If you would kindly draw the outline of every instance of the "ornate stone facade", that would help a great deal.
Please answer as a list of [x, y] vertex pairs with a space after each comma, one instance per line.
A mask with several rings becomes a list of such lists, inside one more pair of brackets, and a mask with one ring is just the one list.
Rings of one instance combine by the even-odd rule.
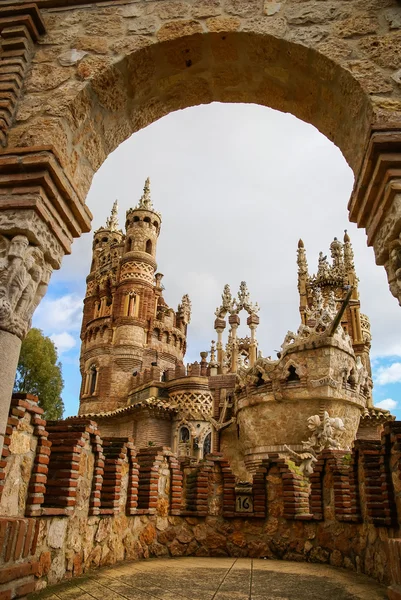
[[[350, 219], [366, 229], [368, 243], [374, 247], [377, 263], [386, 266], [391, 292], [400, 300], [398, 247], [401, 227], [400, 177], [399, 179], [401, 102], [398, 56], [399, 52], [400, 9], [397, 0], [354, 0], [329, 4], [287, 0], [281, 3], [220, 0], [215, 2], [188, 0], [176, 3], [165, 0], [110, 2], [89, 0], [83, 6], [81, 0], [38, 0], [32, 3], [10, 0], [0, 6], [0, 143], [3, 148], [0, 158], [1, 211], [13, 215], [12, 230], [0, 220], [0, 234], [6, 237], [24, 235], [36, 247], [37, 220], [49, 243], [40, 249], [45, 255], [49, 248], [57, 248], [55, 263], [59, 265], [61, 254], [69, 252], [72, 239], [89, 229], [91, 215], [84, 203], [93, 175], [110, 152], [130, 135], [171, 111], [212, 101], [257, 103], [287, 112], [313, 124], [340, 148], [355, 173], [355, 187], [348, 206]], [[0, 320], [1, 344], [7, 347], [0, 365], [3, 390], [0, 394], [0, 440], [4, 431], [20, 340], [10, 332], [7, 314], [4, 323]], [[142, 280], [151, 283], [152, 261], [137, 264]], [[119, 357], [120, 363], [130, 364], [126, 357]]]
[[[152, 207], [148, 180], [138, 207], [128, 210], [125, 235], [118, 228], [116, 202], [105, 227], [94, 233], [92, 271], [88, 277], [83, 321], [81, 362], [83, 377], [80, 414], [97, 420], [103, 434], [109, 436], [131, 435], [138, 445], [167, 445], [181, 456], [200, 460], [210, 451], [222, 451], [239, 479], [250, 480], [258, 465], [274, 453], [294, 456], [305, 472], [312, 472], [316, 456], [326, 448], [350, 449], [356, 439], [361, 416], [363, 420], [363, 437], [377, 439], [381, 430], [376, 420], [366, 418], [374, 413], [369, 353], [371, 341], [369, 319], [360, 313], [360, 301], [350, 238], [346, 232], [343, 243], [335, 238], [331, 245], [332, 263], [320, 252], [316, 275], [309, 275], [304, 244], [299, 241], [297, 257], [301, 323], [296, 333], [287, 332], [276, 359], [263, 357], [256, 338], [259, 306], [251, 301], [246, 283], [242, 281], [236, 295], [225, 285], [214, 325], [217, 337], [209, 352], [201, 352], [201, 361], [184, 367], [185, 338], [191, 312], [191, 301], [185, 295], [176, 312], [168, 308], [162, 296], [161, 274], [156, 273], [156, 243], [160, 230], [161, 217]], [[247, 315], [248, 335], [239, 339], [237, 332], [243, 311]], [[382, 411], [381, 425], [392, 417]], [[228, 322], [227, 340], [223, 339]]]
[[134, 375], [156, 365], [164, 372], [182, 362], [186, 347], [186, 332], [191, 313], [190, 301], [186, 294], [176, 312], [168, 306], [163, 297], [162, 274], [156, 272], [156, 248], [161, 226], [161, 215], [154, 210], [150, 195], [150, 183], [148, 179], [138, 205], [126, 213], [125, 234], [119, 229], [117, 213], [118, 205], [114, 203], [111, 215], [105, 226], [97, 230], [94, 235], [91, 271], [87, 278], [87, 285], [81, 334], [81, 366], [82, 380], [80, 413], [94, 413], [108, 411], [126, 406]]

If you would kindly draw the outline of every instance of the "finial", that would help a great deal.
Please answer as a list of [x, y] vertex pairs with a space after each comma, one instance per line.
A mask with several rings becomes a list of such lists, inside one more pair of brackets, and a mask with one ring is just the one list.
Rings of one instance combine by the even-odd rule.
[[153, 210], [153, 207], [150, 194], [150, 178], [148, 177], [145, 182], [142, 195], [138, 205], [138, 208], [149, 210]]
[[210, 358], [210, 362], [212, 363], [216, 362], [216, 354], [215, 340], [213, 340], [211, 341]]
[[300, 238], [298, 242], [298, 248], [304, 248], [304, 243], [302, 239]]
[[347, 229], [345, 229], [344, 232], [344, 243], [350, 242], [350, 237], [347, 232]]
[[106, 229], [108, 229], [111, 231], [118, 231], [119, 227], [118, 218], [118, 200], [116, 200], [113, 204], [110, 217], [106, 220]]

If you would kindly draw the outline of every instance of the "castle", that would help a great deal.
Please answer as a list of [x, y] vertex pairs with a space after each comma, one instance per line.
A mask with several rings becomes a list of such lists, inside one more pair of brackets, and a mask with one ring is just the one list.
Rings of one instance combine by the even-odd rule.
[[[191, 315], [191, 302], [186, 294], [176, 310], [170, 308], [163, 297], [162, 274], [156, 271], [156, 247], [161, 228], [161, 215], [153, 208], [148, 179], [138, 205], [126, 212], [125, 234], [119, 229], [116, 202], [106, 225], [94, 232], [92, 268], [88, 276], [82, 326], [80, 415], [95, 419], [103, 436], [132, 437], [137, 447], [166, 446], [182, 457], [199, 460], [211, 452], [222, 452], [239, 479], [249, 479], [263, 460], [273, 453], [291, 453], [295, 458], [306, 449], [316, 452], [328, 447], [350, 448], [356, 437], [378, 439], [382, 425], [391, 415], [373, 407], [371, 371], [369, 353], [371, 342], [369, 318], [360, 312], [360, 302], [351, 241], [346, 232], [343, 243], [335, 238], [330, 247], [332, 262], [320, 252], [317, 275], [309, 275], [304, 243], [299, 240], [297, 257], [301, 323], [297, 333], [288, 332], [276, 359], [262, 357], [256, 337], [259, 306], [251, 302], [246, 283], [242, 282], [236, 296], [225, 286], [214, 324], [217, 340], [208, 352], [201, 352], [201, 361], [185, 366], [186, 337]], [[243, 312], [249, 329], [249, 336], [240, 339], [237, 334]], [[340, 425], [331, 429], [333, 436], [322, 442], [325, 419]], [[222, 338], [228, 322], [227, 343]], [[304, 441], [312, 432], [312, 441]]]

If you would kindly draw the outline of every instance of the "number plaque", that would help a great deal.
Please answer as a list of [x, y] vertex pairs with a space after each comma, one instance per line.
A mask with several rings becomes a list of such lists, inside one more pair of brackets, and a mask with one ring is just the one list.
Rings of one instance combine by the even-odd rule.
[[253, 499], [252, 495], [236, 495], [236, 512], [253, 512]]

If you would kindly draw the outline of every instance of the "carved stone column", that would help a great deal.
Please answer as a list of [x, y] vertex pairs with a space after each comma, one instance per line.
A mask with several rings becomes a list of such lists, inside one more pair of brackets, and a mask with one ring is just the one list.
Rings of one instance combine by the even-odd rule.
[[251, 339], [249, 355], [249, 363], [251, 367], [255, 364], [257, 358], [256, 341], [256, 329], [259, 324], [260, 320], [258, 315], [252, 313], [247, 319], [247, 323], [250, 329], [251, 333]]
[[361, 171], [356, 181], [349, 205], [350, 215], [350, 220], [357, 223], [359, 227], [366, 228], [368, 245], [373, 246], [375, 253], [376, 263], [385, 267], [387, 274], [391, 293], [396, 297], [401, 305], [401, 130], [379, 130], [373, 132], [367, 149]]
[[70, 252], [72, 239], [79, 236], [84, 231], [89, 231], [91, 214], [79, 199], [65, 176], [58, 160], [49, 148], [24, 148], [0, 151], [0, 382], [0, 447], [4, 434], [21, 342], [30, 327], [33, 313], [45, 294], [53, 269], [59, 269], [63, 255]]

